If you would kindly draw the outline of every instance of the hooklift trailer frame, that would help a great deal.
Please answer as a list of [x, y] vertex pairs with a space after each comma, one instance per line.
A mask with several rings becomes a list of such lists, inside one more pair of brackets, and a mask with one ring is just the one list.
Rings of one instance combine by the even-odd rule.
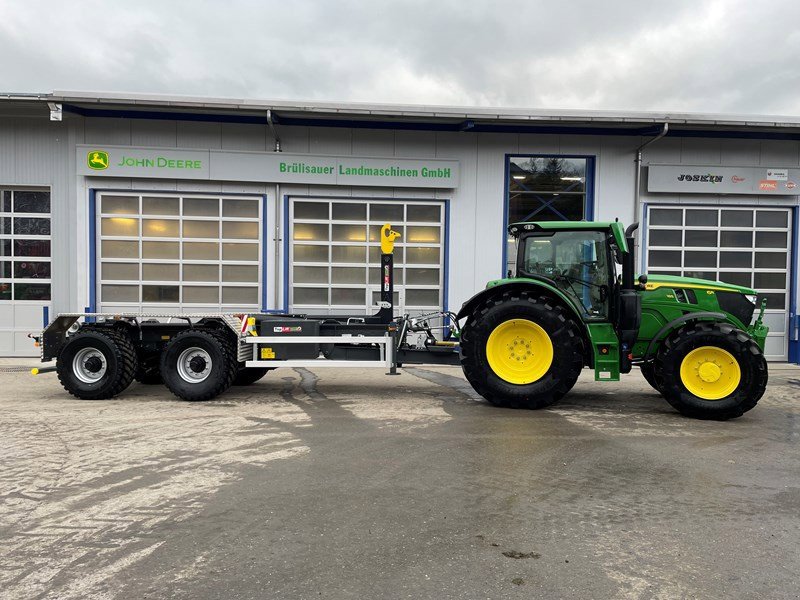
[[[389, 375], [397, 375], [397, 369], [407, 364], [459, 365], [459, 328], [455, 313], [438, 311], [412, 317], [408, 315], [393, 317], [394, 276], [393, 253], [394, 239], [399, 236], [387, 223], [381, 230], [381, 281], [379, 309], [376, 314], [343, 316], [296, 314], [261, 314], [249, 315], [214, 313], [180, 314], [102, 313], [60, 313], [49, 323], [40, 336], [32, 336], [40, 346], [42, 363], [59, 359], [72, 334], [82, 330], [110, 331], [129, 340], [135, 352], [137, 373], [147, 364], [157, 371], [161, 355], [170, 341], [181, 333], [192, 330], [216, 332], [221, 342], [235, 345], [235, 367], [239, 370], [259, 368], [263, 370], [284, 367], [366, 368], [383, 367]], [[58, 366], [33, 369], [33, 374], [57, 371]], [[425, 342], [413, 345], [408, 342], [409, 334], [415, 334]], [[445, 331], [445, 337], [453, 340], [439, 340], [432, 331], [438, 328]], [[442, 321], [439, 327], [430, 324], [438, 320]], [[82, 318], [84, 323], [75, 326]], [[91, 381], [91, 371], [86, 374]]]

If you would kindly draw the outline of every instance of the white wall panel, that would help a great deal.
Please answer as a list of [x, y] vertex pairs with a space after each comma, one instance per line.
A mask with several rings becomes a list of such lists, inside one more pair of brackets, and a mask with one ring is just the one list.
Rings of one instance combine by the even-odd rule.
[[178, 121], [176, 125], [177, 129], [177, 146], [181, 148], [198, 148], [221, 149], [221, 123], [216, 123], [196, 122]]
[[172, 121], [149, 120], [143, 119], [133, 119], [130, 121], [131, 129], [131, 144], [135, 146], [156, 147], [177, 147], [177, 127], [176, 122]]
[[108, 145], [127, 145], [131, 144], [131, 121], [127, 119], [103, 118], [88, 118], [83, 120], [85, 140], [85, 144]]
[[232, 123], [223, 123], [221, 126], [221, 148], [227, 150], [262, 151], [272, 151], [274, 148], [274, 142], [267, 148], [267, 135], [268, 129], [267, 125], [256, 125]]

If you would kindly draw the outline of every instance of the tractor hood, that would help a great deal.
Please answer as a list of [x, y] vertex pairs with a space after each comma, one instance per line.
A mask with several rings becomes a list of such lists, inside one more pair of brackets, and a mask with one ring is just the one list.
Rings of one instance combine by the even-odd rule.
[[745, 295], [757, 295], [756, 289], [715, 281], [711, 281], [697, 278], [662, 275], [648, 275], [648, 279], [645, 285], [645, 290], [653, 290], [662, 287], [672, 287], [696, 289], [703, 289], [730, 292], [736, 292]]

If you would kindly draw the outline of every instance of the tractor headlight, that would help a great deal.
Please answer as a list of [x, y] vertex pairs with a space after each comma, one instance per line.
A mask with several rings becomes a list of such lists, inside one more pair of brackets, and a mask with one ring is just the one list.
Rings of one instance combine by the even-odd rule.
[[744, 296], [751, 304], [755, 305], [757, 301], [757, 295], [744, 295]]

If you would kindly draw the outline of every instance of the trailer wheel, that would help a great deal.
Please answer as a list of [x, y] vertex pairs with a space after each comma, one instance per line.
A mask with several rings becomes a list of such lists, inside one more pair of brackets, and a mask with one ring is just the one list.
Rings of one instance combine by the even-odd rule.
[[262, 367], [256, 367], [246, 368], [246, 367], [238, 370], [238, 371], [233, 381], [233, 386], [247, 386], [252, 384], [264, 377], [268, 372], [275, 369]]
[[583, 367], [583, 342], [576, 324], [567, 317], [563, 308], [546, 296], [535, 296], [525, 292], [517, 294], [507, 292], [478, 307], [468, 320], [461, 337], [461, 364], [466, 377], [475, 390], [494, 406], [536, 409], [551, 405], [565, 395], [574, 385]]
[[137, 366], [137, 357], [134, 347], [126, 334], [107, 328], [91, 328], [85, 327], [69, 337], [65, 345], [59, 354], [56, 364], [57, 375], [63, 387], [71, 394], [82, 399], [108, 399], [124, 391], [132, 382]]
[[187, 329], [173, 337], [163, 350], [160, 365], [160, 372], [166, 386], [175, 395], [185, 400], [200, 401], [212, 399], [224, 392], [230, 387], [237, 372], [237, 363], [233, 345], [221, 331], [194, 329]]
[[657, 358], [665, 399], [684, 416], [702, 419], [725, 420], [738, 417], [755, 407], [765, 391], [768, 379], [767, 365], [761, 350], [754, 340], [743, 331], [724, 323], [698, 323], [681, 329], [668, 339], [659, 351]]

